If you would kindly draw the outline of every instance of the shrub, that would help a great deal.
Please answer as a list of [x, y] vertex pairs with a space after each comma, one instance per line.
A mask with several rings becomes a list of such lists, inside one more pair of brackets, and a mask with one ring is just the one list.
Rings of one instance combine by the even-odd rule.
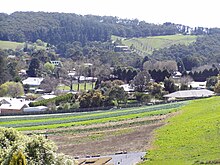
[[59, 96], [49, 99], [42, 100], [40, 101], [32, 102], [28, 105], [31, 107], [40, 106], [46, 106], [52, 103], [55, 103], [56, 107], [57, 106], [62, 103], [67, 102], [75, 102], [75, 98], [73, 94], [71, 93], [70, 93], [63, 95]]

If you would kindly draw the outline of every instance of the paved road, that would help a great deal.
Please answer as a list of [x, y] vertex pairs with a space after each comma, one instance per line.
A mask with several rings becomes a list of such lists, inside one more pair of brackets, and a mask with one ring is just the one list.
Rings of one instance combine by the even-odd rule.
[[141, 158], [145, 156], [146, 152], [133, 152], [135, 153], [120, 154], [114, 155], [100, 156], [103, 157], [112, 157], [112, 160], [108, 163], [111, 163], [115, 165], [134, 165], [141, 161]]

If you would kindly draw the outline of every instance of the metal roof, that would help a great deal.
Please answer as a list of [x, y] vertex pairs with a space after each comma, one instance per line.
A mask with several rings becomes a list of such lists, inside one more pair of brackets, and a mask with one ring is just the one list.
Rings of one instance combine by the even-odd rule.
[[214, 92], [206, 89], [202, 89], [200, 90], [188, 90], [178, 91], [165, 95], [164, 96], [164, 97], [171, 98], [193, 98], [206, 97], [213, 96], [214, 94]]

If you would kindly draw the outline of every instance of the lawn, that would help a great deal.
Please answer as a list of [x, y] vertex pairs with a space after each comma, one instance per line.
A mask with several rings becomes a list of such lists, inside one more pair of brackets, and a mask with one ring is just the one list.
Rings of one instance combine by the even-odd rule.
[[157, 36], [151, 37], [137, 38], [125, 39], [120, 37], [114, 36], [112, 36], [112, 40], [114, 40], [114, 41], [118, 38], [122, 40], [122, 44], [126, 45], [130, 47], [133, 43], [133, 45], [136, 49], [137, 50], [143, 53], [153, 54], [151, 53], [156, 49], [158, 49], [168, 47], [175, 44], [181, 44], [188, 45], [191, 43], [196, 41], [197, 36], [191, 35], [168, 35], [166, 36]]
[[153, 149], [146, 152], [148, 153], [146, 156], [147, 160], [144, 164], [160, 165], [169, 164], [188, 164], [220, 164], [220, 101], [220, 97], [214, 97], [212, 98], [202, 99], [193, 101], [189, 104], [183, 107], [179, 114], [172, 118], [168, 119], [167, 124], [159, 129], [155, 133], [155, 140], [153, 144]]

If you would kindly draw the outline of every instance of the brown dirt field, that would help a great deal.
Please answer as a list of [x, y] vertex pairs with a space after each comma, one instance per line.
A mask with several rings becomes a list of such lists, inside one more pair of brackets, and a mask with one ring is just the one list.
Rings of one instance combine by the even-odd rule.
[[[132, 152], [145, 151], [150, 147], [150, 143], [152, 140], [152, 131], [164, 124], [163, 120], [169, 116], [161, 115], [163, 116], [155, 116], [154, 119], [158, 121], [151, 123], [146, 123], [146, 124], [123, 128], [114, 128], [100, 131], [96, 131], [72, 134], [71, 133], [67, 133], [55, 134], [49, 135], [49, 139], [53, 140], [58, 146], [58, 151], [71, 156], [101, 155], [114, 154], [115, 152], [122, 151]], [[144, 120], [142, 119], [135, 119], [138, 120]]]

